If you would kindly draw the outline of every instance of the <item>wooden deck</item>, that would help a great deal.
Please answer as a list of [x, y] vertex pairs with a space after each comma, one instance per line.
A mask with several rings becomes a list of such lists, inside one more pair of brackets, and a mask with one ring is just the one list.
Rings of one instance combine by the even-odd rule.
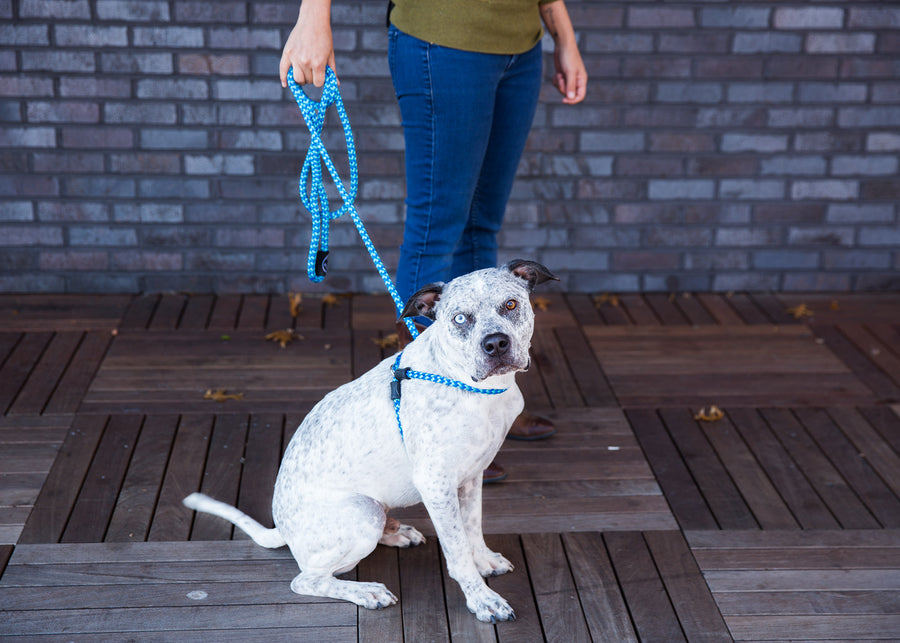
[[[468, 614], [460, 590], [447, 576], [430, 522], [420, 506], [395, 513], [431, 536], [424, 546], [403, 551], [380, 547], [347, 576], [385, 582], [400, 598], [399, 606], [373, 613], [345, 603], [293, 595], [288, 588], [296, 567], [286, 550], [264, 551], [221, 521], [183, 509], [180, 498], [199, 488], [266, 521], [278, 459], [302, 415], [324, 394], [396, 350], [382, 342], [393, 331], [393, 305], [385, 296], [305, 297], [298, 317], [292, 317], [286, 296], [0, 296], [0, 637], [45, 641], [197, 640], [416, 641], [835, 641], [900, 640], [900, 294], [739, 294], [729, 295], [539, 295], [532, 370], [519, 379], [529, 409], [552, 417], [560, 431], [549, 440], [532, 443], [507, 441], [498, 458], [510, 474], [506, 482], [485, 487], [485, 527], [490, 545], [514, 561], [517, 571], [489, 582], [514, 605], [518, 620], [489, 627]], [[717, 421], [696, 420], [697, 411], [715, 403], [725, 414]], [[284, 348], [264, 335], [289, 327], [296, 338]], [[205, 395], [217, 391], [233, 396], [218, 402]]]

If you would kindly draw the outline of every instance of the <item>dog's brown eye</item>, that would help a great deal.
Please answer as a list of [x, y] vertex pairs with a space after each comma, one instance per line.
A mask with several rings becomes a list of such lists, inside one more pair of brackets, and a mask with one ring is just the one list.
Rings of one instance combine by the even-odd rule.
[[511, 299], [506, 302], [505, 306], [507, 310], [511, 311], [516, 309], [518, 304], [516, 300]]

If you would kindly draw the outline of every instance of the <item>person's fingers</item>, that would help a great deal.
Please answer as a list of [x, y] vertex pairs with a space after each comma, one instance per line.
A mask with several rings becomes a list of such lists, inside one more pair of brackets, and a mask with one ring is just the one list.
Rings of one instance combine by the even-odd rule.
[[279, 65], [279, 75], [281, 82], [282, 87], [287, 87], [287, 74], [291, 66], [289, 58], [286, 53], [283, 53]]

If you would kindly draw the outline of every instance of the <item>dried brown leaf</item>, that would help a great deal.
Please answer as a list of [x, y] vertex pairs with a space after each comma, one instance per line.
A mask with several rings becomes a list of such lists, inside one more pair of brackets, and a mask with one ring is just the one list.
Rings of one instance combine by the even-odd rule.
[[598, 308], [606, 304], [608, 304], [614, 307], [618, 307], [620, 302], [618, 295], [609, 293], [603, 293], [600, 295], [594, 296], [593, 299], [595, 307]]
[[285, 348], [287, 344], [297, 339], [303, 339], [303, 336], [298, 334], [292, 329], [285, 329], [283, 330], [275, 331], [266, 335], [264, 340], [272, 341], [280, 343], [281, 347]]
[[243, 393], [229, 393], [224, 389], [218, 389], [214, 391], [209, 388], [204, 395], [204, 399], [209, 399], [221, 403], [227, 400], [239, 400], [243, 399]]
[[532, 303], [533, 308], [538, 311], [545, 312], [548, 310], [551, 305], [551, 301], [547, 298], [538, 296], [538, 297], [533, 298]]
[[392, 333], [380, 338], [371, 338], [373, 343], [374, 343], [382, 349], [396, 348], [400, 345], [399, 335], [396, 333]]
[[711, 406], [701, 408], [694, 416], [694, 421], [714, 422], [720, 420], [724, 417], [723, 411], [716, 405], [709, 405]]
[[290, 311], [292, 318], [297, 318], [302, 310], [301, 302], [302, 304], [302, 294], [298, 292], [289, 292], [288, 295], [290, 306]]
[[802, 318], [814, 316], [814, 312], [804, 303], [802, 303], [797, 306], [788, 308], [787, 307], [786, 312], [791, 315], [796, 319], [800, 319]]
[[337, 304], [338, 300], [338, 296], [328, 293], [330, 294], [325, 294], [322, 298], [322, 304], [327, 306], [332, 307]]

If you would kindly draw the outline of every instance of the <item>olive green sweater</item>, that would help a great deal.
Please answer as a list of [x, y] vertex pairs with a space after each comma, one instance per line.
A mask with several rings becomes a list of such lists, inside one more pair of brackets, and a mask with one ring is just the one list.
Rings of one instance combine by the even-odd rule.
[[391, 22], [400, 31], [424, 41], [452, 48], [491, 54], [517, 54], [530, 50], [540, 39], [543, 34], [539, 6], [556, 0], [394, 0], [395, 6], [391, 14]]

